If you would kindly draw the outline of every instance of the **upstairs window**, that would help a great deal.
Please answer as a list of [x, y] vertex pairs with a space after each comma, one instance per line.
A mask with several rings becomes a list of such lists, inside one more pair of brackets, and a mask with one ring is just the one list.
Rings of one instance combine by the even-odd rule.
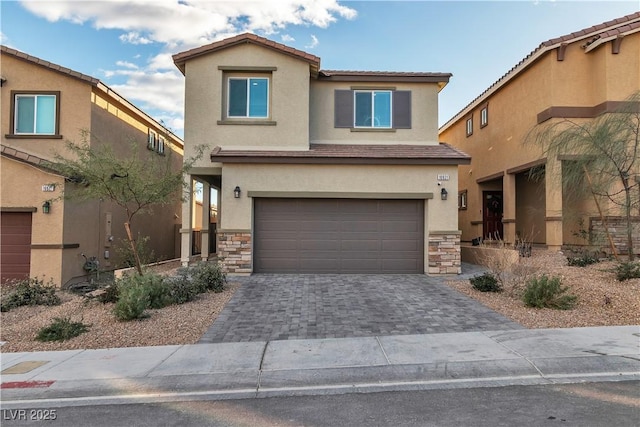
[[487, 125], [488, 123], [488, 106], [485, 105], [485, 106], [481, 108], [480, 113], [480, 127], [483, 127]]
[[471, 116], [467, 118], [466, 123], [466, 136], [471, 136], [473, 133], [473, 117]]
[[461, 210], [466, 210], [467, 208], [467, 190], [463, 190], [463, 191], [458, 192], [458, 209]]
[[157, 148], [157, 152], [160, 154], [164, 154], [165, 150], [165, 140], [161, 135], [158, 139]]
[[354, 91], [354, 127], [375, 128], [392, 128], [392, 91]]
[[148, 149], [151, 150], [155, 151], [157, 148], [157, 137], [156, 133], [149, 129], [148, 134]]
[[261, 77], [230, 77], [228, 80], [228, 94], [227, 117], [232, 118], [265, 118], [269, 117], [269, 79]]
[[41, 94], [24, 94], [16, 93], [13, 100], [14, 114], [14, 122], [13, 131], [15, 135], [56, 135], [58, 123], [57, 113], [58, 109], [58, 94], [45, 93]]
[[334, 90], [334, 128], [349, 128], [358, 131], [369, 131], [403, 129], [411, 129], [411, 91], [387, 89], [368, 89], [354, 88], [350, 90]]

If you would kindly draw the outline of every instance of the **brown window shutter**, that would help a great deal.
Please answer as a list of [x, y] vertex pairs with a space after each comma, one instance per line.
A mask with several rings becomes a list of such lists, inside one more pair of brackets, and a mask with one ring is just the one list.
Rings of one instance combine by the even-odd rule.
[[393, 91], [393, 128], [400, 129], [411, 129], [411, 91]]
[[335, 90], [334, 95], [335, 108], [334, 109], [334, 127], [339, 128], [353, 128], [353, 113], [354, 107], [353, 102], [353, 91], [349, 90]]

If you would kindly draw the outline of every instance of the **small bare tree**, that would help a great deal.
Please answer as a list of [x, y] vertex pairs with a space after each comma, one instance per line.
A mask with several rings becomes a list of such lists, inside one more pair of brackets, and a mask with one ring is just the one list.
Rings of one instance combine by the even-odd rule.
[[[579, 194], [579, 189], [587, 189], [593, 198], [607, 234], [606, 215], [600, 202], [607, 201], [622, 211], [626, 225], [627, 249], [629, 260], [634, 260], [633, 225], [632, 212], [639, 207], [638, 192], [640, 164], [639, 154], [640, 146], [640, 91], [629, 97], [616, 112], [602, 114], [592, 120], [579, 121], [564, 119], [535, 129], [527, 138], [527, 142], [534, 142], [542, 146], [545, 154], [549, 158], [560, 158], [570, 156], [571, 161], [563, 162], [562, 173], [563, 187], [570, 190], [566, 195]], [[615, 246], [609, 233], [609, 241], [616, 256]]]
[[174, 152], [170, 149], [166, 150], [165, 155], [146, 155], [146, 146], [132, 140], [125, 157], [119, 156], [115, 153], [111, 144], [105, 143], [89, 144], [89, 132], [82, 131], [80, 145], [69, 141], [65, 144], [69, 154], [65, 156], [58, 154], [54, 155], [56, 162], [52, 167], [63, 175], [67, 181], [77, 184], [74, 192], [65, 192], [63, 197], [83, 200], [96, 199], [108, 199], [123, 209], [127, 218], [124, 225], [134, 258], [137, 272], [142, 275], [142, 267], [140, 258], [131, 229], [134, 218], [139, 214], [148, 211], [153, 205], [165, 205], [182, 199], [180, 191], [184, 184], [183, 176], [202, 155], [203, 150], [200, 146], [195, 157], [182, 162], [182, 166], [177, 169], [173, 161]]

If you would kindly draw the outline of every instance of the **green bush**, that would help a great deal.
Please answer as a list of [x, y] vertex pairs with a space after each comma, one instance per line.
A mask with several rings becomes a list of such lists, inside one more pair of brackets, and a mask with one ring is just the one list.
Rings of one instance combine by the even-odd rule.
[[50, 325], [40, 329], [36, 337], [37, 341], [64, 341], [75, 337], [89, 330], [87, 325], [81, 322], [73, 322], [68, 318], [55, 318]]
[[618, 281], [623, 281], [635, 278], [640, 278], [640, 263], [636, 262], [622, 262], [616, 266], [616, 277]]
[[2, 301], [0, 305], [0, 311], [5, 312], [20, 306], [31, 305], [42, 305], [51, 306], [60, 304], [60, 299], [56, 293], [55, 285], [51, 281], [44, 285], [44, 281], [36, 278], [29, 278], [18, 282], [14, 290], [9, 293]]
[[203, 291], [212, 291], [218, 293], [223, 291], [226, 283], [226, 273], [224, 273], [221, 266], [216, 263], [204, 262], [200, 262], [188, 269], [196, 285]]
[[470, 279], [473, 288], [479, 291], [484, 292], [501, 292], [502, 288], [495, 276], [492, 273], [488, 272], [480, 276], [477, 276]]
[[586, 254], [582, 254], [581, 256], [573, 257], [568, 257], [567, 260], [569, 266], [584, 267], [593, 264], [600, 262], [598, 258], [594, 256]]
[[[135, 267], [135, 256], [131, 247], [131, 245], [128, 239], [120, 239], [115, 248], [116, 255], [120, 261], [120, 265], [124, 268], [129, 267]], [[135, 245], [142, 265], [146, 265], [155, 262], [157, 258], [153, 250], [149, 248], [150, 236], [141, 236], [139, 233], [136, 240], [135, 238]]]
[[134, 281], [125, 279], [123, 281], [119, 281], [118, 285], [119, 289], [119, 297], [113, 309], [115, 315], [118, 320], [125, 321], [143, 318], [146, 317], [145, 310], [149, 307], [150, 297], [147, 289]]
[[202, 291], [198, 285], [185, 274], [179, 274], [176, 276], [167, 278], [168, 286], [173, 303], [178, 304], [182, 304], [194, 300]]
[[561, 279], [558, 277], [550, 277], [543, 275], [538, 278], [534, 278], [528, 281], [523, 297], [525, 305], [536, 308], [549, 308], [566, 310], [574, 307], [577, 300], [577, 296], [565, 294], [569, 288], [561, 286]]

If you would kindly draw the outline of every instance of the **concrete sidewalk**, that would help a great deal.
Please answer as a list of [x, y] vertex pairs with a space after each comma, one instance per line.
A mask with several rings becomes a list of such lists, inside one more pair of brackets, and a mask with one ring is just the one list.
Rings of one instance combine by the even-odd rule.
[[438, 334], [211, 344], [24, 353], [5, 353], [1, 355], [2, 379], [1, 401], [3, 409], [166, 401], [265, 397], [272, 396], [431, 389], [437, 388], [472, 387], [524, 384], [539, 384], [640, 379], [640, 326], [446, 333]]

